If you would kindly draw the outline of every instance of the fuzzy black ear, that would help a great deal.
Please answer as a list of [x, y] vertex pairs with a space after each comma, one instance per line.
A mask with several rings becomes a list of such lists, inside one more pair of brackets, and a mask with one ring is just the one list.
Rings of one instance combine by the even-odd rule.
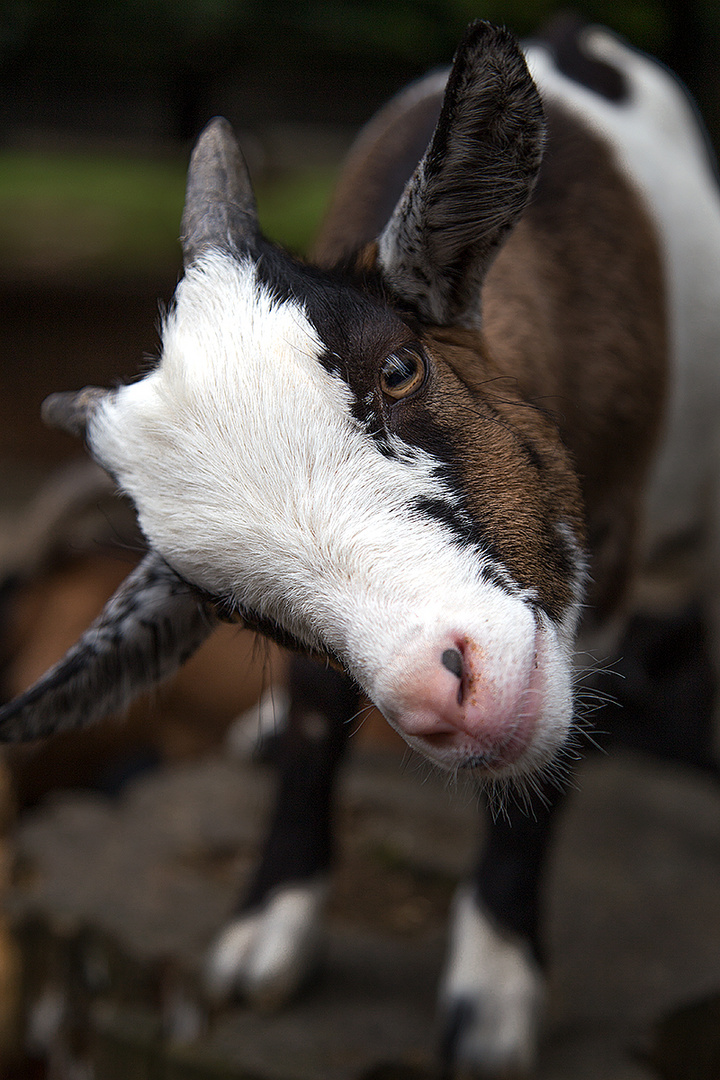
[[122, 711], [142, 692], [173, 673], [199, 646], [217, 625], [216, 616], [155, 552], [149, 552], [110, 600], [99, 617], [62, 659], [28, 690], [0, 709], [0, 741], [11, 742], [38, 739], [56, 732], [84, 727], [110, 714]]
[[483, 21], [470, 26], [457, 52], [449, 78], [439, 121], [429, 146], [379, 240], [379, 263], [391, 288], [424, 319], [440, 324], [476, 324], [479, 320], [480, 286], [494, 255], [530, 199], [541, 162], [545, 131], [542, 104], [514, 36]]

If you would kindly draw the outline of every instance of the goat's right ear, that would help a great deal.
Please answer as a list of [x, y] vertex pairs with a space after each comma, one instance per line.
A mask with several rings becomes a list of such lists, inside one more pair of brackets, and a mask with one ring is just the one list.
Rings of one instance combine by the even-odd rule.
[[441, 325], [478, 323], [481, 283], [494, 255], [524, 209], [532, 192], [542, 159], [545, 127], [541, 102], [519, 46], [511, 34], [480, 21], [470, 26], [457, 52], [446, 89], [440, 117], [432, 139], [379, 240], [379, 265], [392, 290], [425, 320]]
[[98, 618], [64, 657], [29, 689], [0, 709], [0, 742], [26, 741], [44, 737], [56, 732], [84, 727], [111, 714], [123, 711], [138, 695], [174, 672], [212, 632], [219, 621], [210, 604], [203, 601], [155, 552], [149, 552], [108, 602]]

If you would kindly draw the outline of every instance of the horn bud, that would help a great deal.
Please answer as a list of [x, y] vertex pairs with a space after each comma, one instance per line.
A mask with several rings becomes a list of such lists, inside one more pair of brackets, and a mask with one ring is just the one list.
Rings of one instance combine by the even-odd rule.
[[89, 386], [77, 392], [60, 392], [49, 395], [42, 403], [41, 414], [43, 421], [51, 427], [55, 427], [70, 434], [84, 438], [86, 434], [88, 424], [102, 401], [111, 391], [101, 388]]
[[229, 122], [218, 116], [203, 130], [192, 153], [189, 168], [181, 237], [185, 267], [189, 265], [208, 249], [237, 252], [251, 246], [260, 234], [255, 200], [246, 164]]

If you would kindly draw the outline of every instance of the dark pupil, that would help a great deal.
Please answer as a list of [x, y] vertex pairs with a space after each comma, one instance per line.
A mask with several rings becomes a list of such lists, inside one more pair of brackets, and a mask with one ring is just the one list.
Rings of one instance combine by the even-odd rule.
[[416, 361], [414, 357], [392, 355], [388, 360], [383, 373], [386, 384], [391, 388], [397, 388], [412, 379], [416, 372]]

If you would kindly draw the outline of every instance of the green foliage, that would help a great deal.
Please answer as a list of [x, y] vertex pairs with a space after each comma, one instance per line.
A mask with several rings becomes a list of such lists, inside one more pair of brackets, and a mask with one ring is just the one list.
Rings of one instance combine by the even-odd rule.
[[137, 160], [124, 156], [54, 154], [5, 151], [0, 157], [0, 247], [5, 265], [20, 275], [47, 273], [75, 274], [165, 272], [177, 259], [174, 240], [178, 233], [184, 186], [184, 167], [172, 163]]
[[[97, 275], [165, 277], [175, 274], [180, 264], [179, 232], [184, 194], [186, 164], [184, 160], [160, 161], [122, 155], [17, 152], [0, 153], [0, 249], [3, 253], [4, 273], [14, 276], [58, 275], [87, 278]], [[299, 172], [260, 186], [256, 195], [262, 227], [269, 237], [302, 254], [309, 246], [334, 182], [334, 171], [328, 169]]]
[[[698, 99], [716, 141], [720, 142], [720, 82], [717, 78], [717, 43], [720, 36], [720, 4], [715, 0], [689, 0], [682, 6], [667, 0], [509, 0], [273, 0], [83, 0], [0, 0], [0, 104], [0, 122], [12, 114], [12, 97], [22, 86], [27, 109], [38, 106], [40, 121], [28, 115], [23, 121], [41, 127], [56, 103], [86, 101], [102, 98], [110, 117], [112, 101], [126, 94], [138, 111], [150, 100], [167, 113], [162, 137], [190, 139], [210, 114], [230, 102], [230, 116], [239, 126], [283, 120], [282, 109], [290, 105], [293, 118], [304, 118], [305, 95], [312, 97], [311, 120], [327, 120], [336, 101], [353, 104], [340, 119], [362, 120], [401, 83], [434, 65], [447, 63], [467, 23], [480, 16], [502, 24], [525, 37], [568, 5], [588, 19], [609, 25], [636, 45], [665, 59], [679, 71]], [[6, 153], [0, 154], [0, 243], [6, 272], [35, 273], [44, 268], [71, 273], [171, 273], [179, 264], [178, 235], [184, 185], [185, 153], [170, 161], [129, 156]], [[332, 172], [306, 171], [258, 190], [260, 213], [268, 234], [298, 251], [306, 251], [332, 184]], [[129, 132], [137, 114], [129, 110]]]
[[277, 241], [295, 253], [303, 254], [307, 253], [329, 200], [336, 178], [337, 170], [332, 168], [315, 168], [290, 174], [260, 186], [257, 191], [258, 212], [264, 233], [271, 239]]

